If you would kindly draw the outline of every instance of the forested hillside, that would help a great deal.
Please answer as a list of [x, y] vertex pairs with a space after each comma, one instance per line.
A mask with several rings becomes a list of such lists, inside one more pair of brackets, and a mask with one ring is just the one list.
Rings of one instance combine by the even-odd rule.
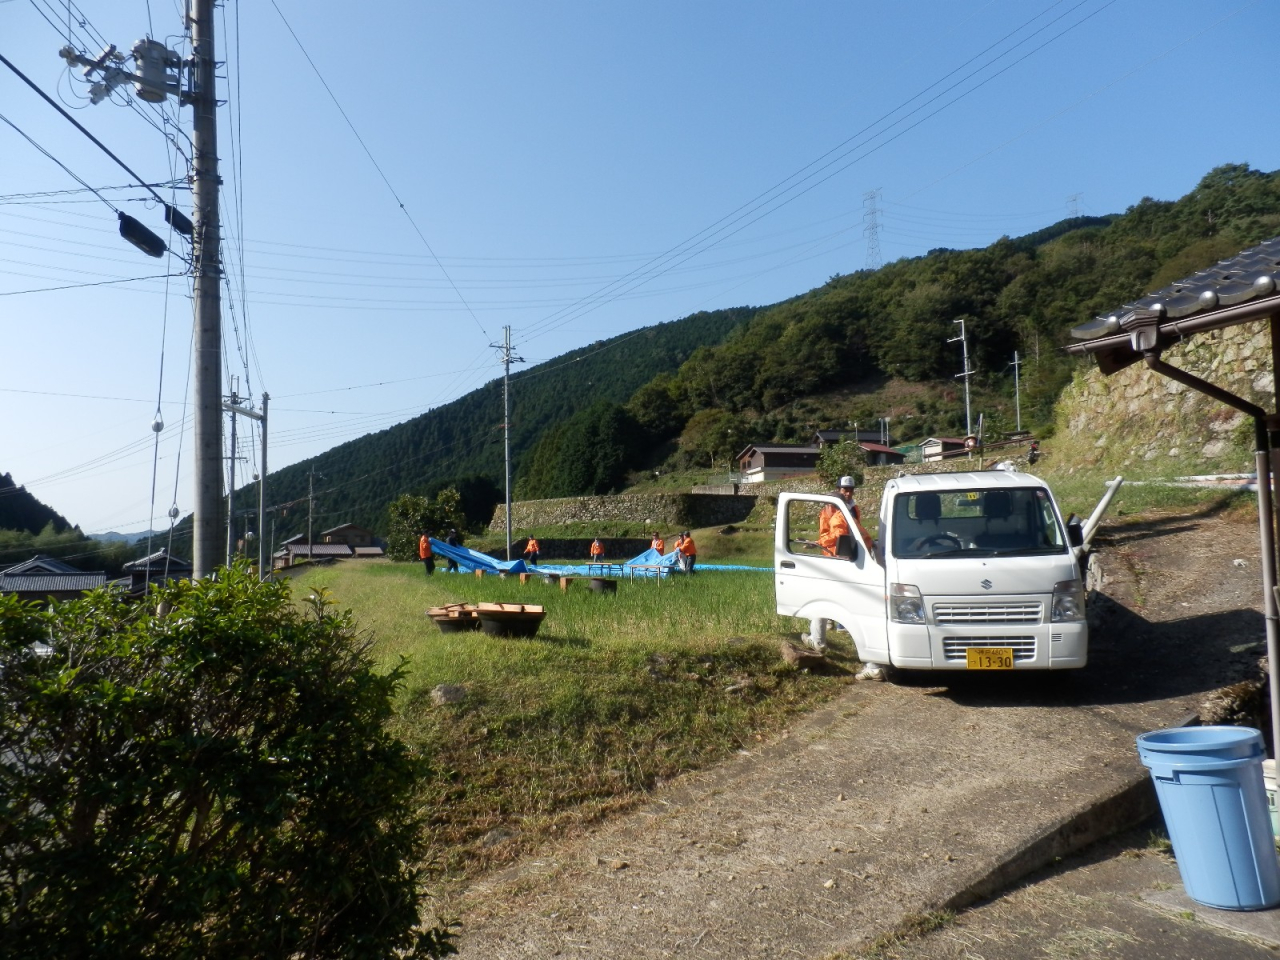
[[[463, 509], [471, 519], [486, 522], [500, 496], [503, 472], [502, 381], [497, 379], [456, 400], [397, 426], [355, 440], [271, 474], [270, 502], [304, 501], [308, 491], [308, 473], [313, 467], [319, 475], [314, 523], [316, 532], [343, 522], [354, 522], [382, 532], [386, 527], [386, 505], [402, 493], [431, 493], [447, 485], [457, 486], [464, 497]], [[576, 412], [598, 402], [620, 404], [658, 373], [673, 372], [698, 349], [719, 342], [756, 312], [752, 307], [696, 314], [598, 342], [512, 374], [512, 453], [517, 462], [547, 427], [571, 419]], [[277, 518], [277, 539], [306, 529], [305, 501]], [[241, 504], [257, 502], [255, 483], [236, 493]]]
[[[1053, 404], [1076, 363], [1061, 351], [1070, 327], [1280, 233], [1280, 172], [1265, 173], [1234, 164], [1212, 170], [1190, 194], [1174, 202], [1143, 199], [1120, 216], [1066, 221], [1020, 239], [1004, 238], [981, 250], [932, 250], [928, 255], [833, 279], [805, 295], [759, 313], [722, 344], [697, 350], [675, 375], [661, 374], [638, 391], [628, 406], [629, 413], [656, 439], [681, 436], [682, 450], [698, 449], [715, 460], [748, 442], [799, 437], [795, 401], [865, 382], [954, 383], [962, 365], [956, 320], [964, 318], [976, 390], [1013, 395], [1013, 351], [1021, 356], [1023, 422], [1050, 424]], [[949, 416], [920, 418], [920, 431], [963, 429], [963, 403], [952, 403]], [[823, 425], [822, 410], [809, 402], [801, 417], [806, 428]], [[899, 440], [913, 439], [909, 420], [897, 422]]]
[[39, 533], [52, 523], [54, 532], [61, 533], [68, 529], [71, 525], [67, 520], [14, 482], [10, 474], [0, 474], [0, 530], [21, 531], [34, 535]]
[[[955, 374], [962, 368], [955, 320], [965, 320], [976, 397], [986, 404], [989, 433], [1012, 427], [1013, 354], [1023, 359], [1021, 399], [1024, 425], [1050, 425], [1054, 403], [1077, 363], [1062, 352], [1070, 327], [1280, 233], [1280, 175], [1231, 164], [1211, 171], [1187, 196], [1173, 202], [1143, 198], [1121, 215], [1069, 219], [1020, 238], [1003, 238], [980, 250], [939, 249], [874, 270], [836, 276], [821, 287], [775, 306], [704, 313], [593, 344], [513, 376], [512, 444], [520, 493], [531, 498], [617, 490], [636, 467], [720, 464], [748, 442], [803, 439], [810, 430], [888, 414], [874, 408], [887, 394], [895, 397], [895, 436], [900, 442], [963, 429], [964, 411]], [[502, 473], [501, 380], [406, 423], [348, 443], [273, 474], [269, 500], [297, 504], [276, 516], [278, 538], [306, 529], [307, 471], [317, 470], [316, 530], [349, 520], [383, 531], [388, 503], [402, 493], [431, 493], [447, 484], [459, 487], [468, 517], [482, 523], [499, 497]], [[242, 504], [257, 498], [252, 485], [239, 492]]]

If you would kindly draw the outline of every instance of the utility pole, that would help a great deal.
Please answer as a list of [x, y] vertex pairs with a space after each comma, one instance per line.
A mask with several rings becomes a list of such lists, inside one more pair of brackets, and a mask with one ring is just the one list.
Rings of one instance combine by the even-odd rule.
[[234, 410], [238, 405], [238, 395], [233, 384], [228, 404], [222, 403], [220, 409], [231, 407], [229, 474], [227, 505], [228, 514], [227, 521], [227, 535], [226, 564], [229, 568], [234, 560], [235, 546], [235, 511], [234, 507], [237, 448], [237, 423]]
[[314, 482], [315, 472], [313, 466], [309, 472], [308, 515], [308, 533], [307, 537], [308, 547], [308, 560], [313, 560], [312, 539], [314, 504]]
[[259, 518], [258, 530], [259, 544], [259, 580], [265, 580], [271, 569], [267, 564], [270, 557], [267, 547], [265, 533], [266, 509], [266, 488], [268, 472], [267, 455], [267, 412], [269, 396], [264, 390], [262, 398], [260, 428], [261, 432], [261, 462], [258, 494], [259, 498], [258, 508]]
[[188, 18], [192, 47], [189, 97], [194, 110], [192, 137], [193, 250], [195, 371], [194, 382], [195, 488], [193, 539], [193, 575], [198, 578], [210, 575], [216, 562], [221, 492], [221, 360], [219, 179], [217, 145], [214, 28], [214, 0], [189, 0]]
[[963, 367], [963, 372], [955, 377], [964, 379], [965, 393], [966, 437], [973, 436], [970, 406], [970, 377], [972, 372], [970, 368], [967, 347], [967, 340], [965, 328], [965, 319], [961, 317], [952, 322], [960, 324], [961, 332], [959, 337], [951, 338], [946, 342], [950, 343], [958, 341], [962, 343]]
[[[208, 577], [218, 560], [222, 477], [220, 265], [219, 184], [217, 147], [214, 27], [214, 0], [187, 0], [185, 22], [191, 38], [192, 58], [185, 64], [187, 87], [182, 90], [178, 71], [182, 64], [177, 54], [150, 38], [134, 45], [131, 53], [137, 69], [131, 73], [120, 67], [128, 59], [111, 44], [95, 59], [89, 59], [68, 44], [59, 52], [69, 65], [85, 67], [83, 76], [102, 75], [90, 88], [89, 102], [100, 103], [122, 84], [133, 84], [135, 96], [150, 103], [160, 103], [176, 93], [180, 104], [193, 106], [191, 185], [194, 216], [189, 220], [151, 189], [151, 194], [165, 207], [165, 220], [178, 232], [192, 239], [193, 300], [195, 489], [192, 555], [194, 577]], [[120, 212], [120, 234], [151, 256], [163, 256], [167, 244], [133, 218]], [[140, 183], [146, 183], [53, 100], [37, 88], [37, 92], [114, 159]]]
[[1021, 434], [1020, 403], [1020, 383], [1019, 370], [1021, 362], [1017, 351], [1015, 350], [1014, 360], [1010, 365], [1014, 366], [1015, 370], [1015, 397], [1016, 419], [1016, 431]]
[[[235, 515], [233, 507], [235, 487], [234, 480], [234, 458], [236, 438], [236, 415], [241, 415], [259, 422], [261, 431], [261, 461], [260, 474], [254, 477], [259, 482], [258, 493], [258, 533], [259, 577], [264, 580], [269, 569], [265, 566], [267, 555], [267, 547], [265, 535], [267, 456], [267, 412], [269, 397], [268, 393], [263, 392], [261, 412], [256, 412], [248, 408], [239, 406], [237, 395], [233, 389], [229, 403], [222, 403], [222, 409], [232, 414], [232, 430], [231, 435], [233, 456], [231, 492], [228, 499], [229, 511], [229, 524]], [[229, 533], [228, 553], [230, 558], [232, 539]]]
[[504, 326], [504, 340], [502, 344], [490, 344], [493, 348], [501, 350], [504, 368], [503, 392], [504, 412], [503, 426], [504, 430], [505, 499], [506, 559], [511, 560], [512, 529], [511, 524], [511, 464], [510, 441], [510, 394], [509, 387], [510, 365], [514, 362], [519, 363], [524, 362], [523, 358], [511, 355], [511, 326]]

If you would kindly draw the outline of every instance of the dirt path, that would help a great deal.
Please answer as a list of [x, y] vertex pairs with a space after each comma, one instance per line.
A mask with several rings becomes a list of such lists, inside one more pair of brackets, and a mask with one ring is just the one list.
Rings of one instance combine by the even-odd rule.
[[1111, 528], [1098, 548], [1103, 592], [1089, 670], [1072, 677], [934, 676], [916, 685], [860, 684], [797, 724], [782, 740], [657, 792], [650, 807], [481, 881], [440, 906], [463, 918], [462, 957], [820, 956], [856, 949], [913, 916], [962, 900], [1009, 878], [995, 870], [1067, 824], [1097, 797], [1120, 791], [1140, 772], [1132, 742], [1137, 733], [1178, 722], [1196, 708], [1207, 692], [1247, 675], [1262, 642], [1255, 526], [1216, 516], [1159, 519]]

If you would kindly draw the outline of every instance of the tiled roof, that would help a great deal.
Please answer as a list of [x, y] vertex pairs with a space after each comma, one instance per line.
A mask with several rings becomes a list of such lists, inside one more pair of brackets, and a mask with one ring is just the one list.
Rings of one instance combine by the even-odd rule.
[[1090, 322], [1074, 328], [1071, 333], [1078, 339], [1093, 339], [1127, 330], [1135, 320], [1154, 318], [1176, 320], [1270, 296], [1277, 291], [1277, 276], [1280, 272], [1280, 238], [1274, 238], [1136, 300]]
[[821, 452], [816, 446], [804, 445], [763, 445], [753, 444], [744, 450], [742, 454], [746, 454], [749, 450], [754, 450], [760, 453], [787, 453], [810, 454], [817, 454]]
[[192, 570], [192, 564], [177, 557], [169, 556], [164, 548], [148, 556], [131, 561], [123, 566], [124, 571], [142, 571], [149, 567], [155, 572], [163, 572], [166, 568], [172, 572]]
[[346, 523], [321, 532], [320, 536], [323, 536], [346, 530], [355, 530], [366, 533], [371, 533], [368, 529], [353, 523]]
[[102, 587], [106, 582], [105, 572], [82, 573], [41, 573], [10, 575], [7, 573], [0, 576], [0, 593], [50, 593], [74, 591], [86, 591]]
[[346, 544], [325, 544], [319, 543], [311, 545], [303, 543], [300, 544], [288, 544], [286, 549], [295, 555], [328, 556], [352, 556], [352, 548]]
[[43, 574], [50, 573], [77, 574], [81, 572], [76, 568], [62, 561], [43, 555], [37, 555], [30, 560], [7, 568], [0, 576], [24, 574]]

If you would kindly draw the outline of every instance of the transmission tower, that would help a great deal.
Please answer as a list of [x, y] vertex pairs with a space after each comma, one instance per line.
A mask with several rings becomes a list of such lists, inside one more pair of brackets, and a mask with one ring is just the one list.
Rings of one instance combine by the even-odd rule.
[[882, 264], [879, 237], [878, 210], [878, 202], [880, 191], [878, 188], [864, 194], [863, 198], [864, 208], [863, 214], [864, 226], [864, 233], [867, 243], [866, 269], [875, 270], [880, 268]]
[[1079, 217], [1080, 213], [1079, 203], [1083, 193], [1076, 193], [1066, 197], [1067, 210], [1068, 216], [1073, 219]]

